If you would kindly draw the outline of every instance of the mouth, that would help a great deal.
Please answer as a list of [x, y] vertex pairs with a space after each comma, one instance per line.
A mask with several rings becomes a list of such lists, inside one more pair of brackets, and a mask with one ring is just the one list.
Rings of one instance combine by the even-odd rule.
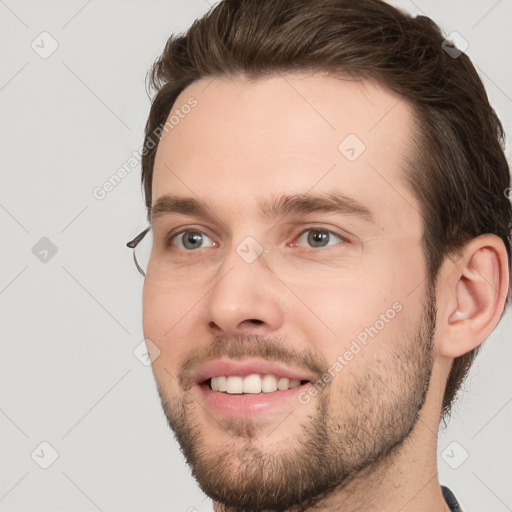
[[290, 368], [282, 364], [253, 360], [237, 361], [226, 359], [212, 362], [200, 368], [193, 378], [203, 403], [209, 411], [220, 417], [242, 418], [252, 417], [266, 413], [277, 415], [282, 415], [284, 410], [292, 410], [301, 405], [300, 399], [300, 393], [306, 391], [315, 381], [315, 377], [312, 373]]
[[263, 374], [253, 373], [245, 376], [231, 375], [224, 375], [211, 377], [199, 384], [207, 387], [212, 391], [231, 395], [242, 394], [250, 394], [252, 395], [286, 391], [306, 384], [310, 382], [309, 380], [291, 379], [286, 377], [270, 374]]

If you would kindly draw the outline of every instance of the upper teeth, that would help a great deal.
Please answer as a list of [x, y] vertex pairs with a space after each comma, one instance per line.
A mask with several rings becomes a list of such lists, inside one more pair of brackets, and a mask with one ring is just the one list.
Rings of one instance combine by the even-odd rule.
[[273, 392], [277, 390], [283, 391], [300, 385], [300, 380], [294, 379], [289, 379], [285, 377], [277, 377], [271, 374], [260, 375], [258, 374], [251, 374], [244, 377], [238, 376], [219, 376], [211, 378], [211, 390], [225, 392], [232, 394], [250, 393], [254, 394], [262, 392]]

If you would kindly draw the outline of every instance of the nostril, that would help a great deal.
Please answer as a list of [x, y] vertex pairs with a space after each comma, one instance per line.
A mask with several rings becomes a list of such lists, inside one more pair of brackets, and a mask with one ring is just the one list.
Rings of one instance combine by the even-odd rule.
[[210, 321], [208, 325], [209, 325], [209, 328], [215, 331], [219, 331], [221, 330], [220, 328], [215, 322], [211, 321]]
[[256, 319], [249, 319], [248, 321], [252, 323], [257, 325], [261, 325], [263, 322], [262, 320]]

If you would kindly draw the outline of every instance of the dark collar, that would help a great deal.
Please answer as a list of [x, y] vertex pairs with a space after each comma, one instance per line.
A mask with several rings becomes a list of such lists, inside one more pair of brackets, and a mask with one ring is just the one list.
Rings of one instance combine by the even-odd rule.
[[457, 500], [452, 492], [448, 487], [441, 485], [442, 493], [445, 500], [449, 507], [452, 512], [462, 512], [462, 510]]

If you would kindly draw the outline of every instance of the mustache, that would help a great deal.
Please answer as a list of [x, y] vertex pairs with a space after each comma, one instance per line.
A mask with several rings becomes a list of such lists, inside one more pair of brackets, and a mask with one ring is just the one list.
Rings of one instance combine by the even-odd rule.
[[208, 362], [224, 357], [235, 360], [241, 360], [251, 358], [259, 359], [269, 362], [283, 363], [290, 366], [311, 372], [319, 378], [327, 372], [328, 364], [308, 347], [297, 349], [287, 346], [282, 338], [257, 335], [229, 337], [214, 336], [208, 345], [191, 351], [182, 364], [178, 376], [178, 382], [184, 390], [189, 390], [193, 383], [191, 375], [199, 367]]

